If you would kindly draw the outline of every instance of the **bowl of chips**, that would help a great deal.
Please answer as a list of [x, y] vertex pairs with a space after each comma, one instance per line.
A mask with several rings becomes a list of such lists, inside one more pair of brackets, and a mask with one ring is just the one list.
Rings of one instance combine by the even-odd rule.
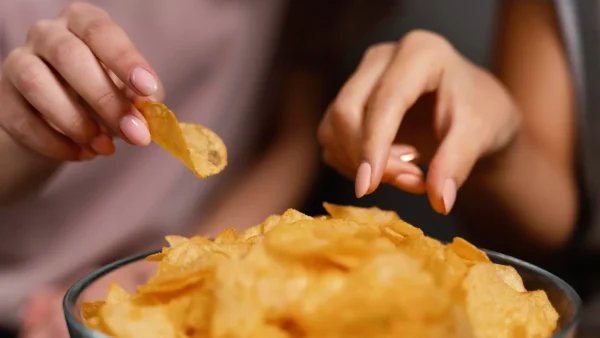
[[[534, 265], [502, 254], [479, 249], [460, 237], [446, 244], [424, 235], [421, 230], [401, 220], [395, 213], [374, 208], [348, 207], [325, 203], [328, 216], [311, 217], [291, 209], [280, 215], [275, 215], [241, 233], [228, 228], [215, 238], [167, 236], [169, 245], [158, 251], [139, 254], [113, 263], [86, 276], [70, 288], [65, 297], [63, 305], [70, 334], [73, 338], [108, 337], [180, 338], [263, 337], [283, 338], [316, 337], [495, 337], [573, 337], [581, 310], [581, 300], [575, 291], [560, 278]], [[156, 271], [132, 285], [126, 285], [118, 277], [128, 270], [149, 270]]]

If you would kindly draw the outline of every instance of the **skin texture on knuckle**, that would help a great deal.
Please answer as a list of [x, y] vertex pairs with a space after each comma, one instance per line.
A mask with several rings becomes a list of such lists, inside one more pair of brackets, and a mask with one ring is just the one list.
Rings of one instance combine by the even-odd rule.
[[111, 19], [107, 16], [98, 16], [88, 21], [85, 26], [81, 30], [79, 38], [88, 45], [92, 45], [99, 39], [109, 31], [113, 29], [114, 24]]
[[91, 121], [80, 116], [75, 116], [66, 124], [64, 133], [76, 143], [81, 145], [85, 144], [89, 144], [99, 133], [99, 129], [94, 122]]
[[123, 113], [125, 113], [130, 106], [127, 101], [123, 100], [116, 91], [108, 91], [103, 93], [99, 93], [99, 94], [95, 100], [95, 104], [99, 107], [113, 107], [120, 106]]
[[21, 92], [26, 93], [34, 93], [44, 89], [45, 85], [43, 82], [43, 77], [42, 75], [43, 69], [33, 62], [21, 60], [18, 64], [14, 65], [14, 69], [15, 75], [13, 79], [15, 87], [17, 87]]
[[363, 60], [377, 59], [381, 57], [386, 56], [395, 51], [396, 47], [396, 43], [392, 42], [386, 42], [384, 43], [380, 43], [370, 46], [365, 52], [363, 56]]
[[95, 15], [109, 17], [108, 13], [101, 9], [91, 4], [85, 2], [77, 1], [78, 2], [73, 2], [66, 6], [64, 10], [60, 13], [60, 17], [69, 19], [70, 18], [83, 15], [88, 15], [93, 12]]
[[424, 45], [437, 48], [436, 49], [442, 50], [450, 48], [453, 48], [451, 43], [445, 38], [441, 35], [437, 33], [427, 30], [417, 29], [411, 31], [403, 36], [400, 40], [400, 44], [413, 45]]
[[356, 111], [358, 108], [351, 105], [347, 100], [343, 99], [337, 99], [332, 105], [329, 112], [330, 118], [331, 127], [338, 131], [343, 131], [348, 130], [352, 127], [351, 116], [361, 115], [361, 113]]
[[[98, 97], [94, 99], [95, 109], [95, 114], [101, 114], [98, 112], [106, 111], [110, 111], [117, 112], [117, 114], [106, 114], [102, 116], [102, 119], [112, 127], [110, 128], [115, 128], [117, 131], [119, 121], [123, 114], [126, 114], [131, 108], [131, 103], [116, 91], [108, 91], [103, 93], [99, 93]], [[92, 110], [92, 107], [87, 108]]]
[[57, 68], [67, 67], [74, 62], [78, 62], [76, 61], [79, 60], [85, 59], [87, 52], [81, 44], [76, 40], [71, 37], [64, 37], [52, 44], [48, 52], [48, 60], [51, 64]]
[[2, 69], [3, 77], [4, 77], [10, 72], [11, 72], [14, 66], [15, 62], [16, 62], [20, 59], [20, 55], [23, 55], [25, 51], [21, 48], [16, 48], [14, 49], [8, 53], [6, 57], [2, 63]]
[[452, 60], [458, 55], [452, 44], [444, 37], [434, 32], [423, 30], [413, 30], [402, 37], [399, 42], [400, 49], [411, 51], [414, 58], [415, 62], [419, 62], [433, 66], [443, 60], [444, 62]]
[[39, 20], [32, 25], [27, 32], [27, 36], [26, 41], [30, 44], [34, 44], [38, 41], [44, 37], [49, 27], [53, 24], [52, 20]]

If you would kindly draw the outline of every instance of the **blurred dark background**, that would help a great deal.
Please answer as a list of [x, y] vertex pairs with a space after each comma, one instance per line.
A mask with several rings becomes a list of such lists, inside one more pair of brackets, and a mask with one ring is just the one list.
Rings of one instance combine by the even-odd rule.
[[[365, 50], [374, 43], [397, 40], [412, 29], [427, 29], [441, 34], [451, 41], [461, 53], [478, 64], [485, 66], [489, 65], [489, 57], [494, 25], [496, 1], [488, 0], [457, 0], [451, 1], [429, 0], [403, 0], [388, 19], [376, 28], [360, 41], [356, 41], [348, 51], [336, 75], [340, 86], [356, 68]], [[353, 183], [341, 177], [330, 169], [323, 167], [323, 172], [306, 211], [310, 214], [325, 213], [320, 204], [324, 201], [342, 204], [369, 206], [377, 206], [383, 209], [396, 210], [403, 219], [420, 227], [430, 236], [443, 240], [448, 240], [460, 233], [452, 216], [442, 216], [433, 211], [425, 195], [414, 196], [389, 186], [383, 186], [373, 194], [359, 200], [354, 197], [354, 187]]]

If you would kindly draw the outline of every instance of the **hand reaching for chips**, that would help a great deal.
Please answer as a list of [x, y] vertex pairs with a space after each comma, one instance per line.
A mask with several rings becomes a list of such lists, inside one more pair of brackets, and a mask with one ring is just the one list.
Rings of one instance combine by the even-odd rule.
[[113, 283], [105, 302], [83, 303], [83, 315], [88, 326], [115, 337], [207, 338], [392, 337], [446, 337], [467, 338], [550, 337], [557, 325], [558, 315], [543, 291], [527, 291], [515, 268], [492, 263], [484, 252], [459, 237], [448, 245], [423, 235], [422, 231], [401, 220], [395, 213], [374, 208], [346, 207], [325, 203], [329, 216], [311, 217], [291, 209], [239, 234], [229, 228], [212, 241], [201, 237], [185, 238], [177, 236], [167, 236], [170, 246], [146, 259], [158, 262], [157, 274], [132, 295]]
[[209, 129], [199, 125], [187, 123], [178, 122], [173, 112], [169, 110], [166, 106], [160, 103], [151, 101], [145, 101], [135, 104], [147, 121], [152, 140], [164, 148], [182, 162], [199, 177], [203, 179], [221, 172], [227, 164], [227, 151], [225, 145], [218, 135]]

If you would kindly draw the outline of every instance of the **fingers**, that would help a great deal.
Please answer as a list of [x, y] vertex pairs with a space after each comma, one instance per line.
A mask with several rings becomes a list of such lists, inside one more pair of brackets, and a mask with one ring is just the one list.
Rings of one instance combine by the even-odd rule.
[[410, 193], [421, 194], [425, 192], [425, 188], [424, 175], [421, 169], [415, 164], [404, 160], [408, 157], [406, 156], [397, 156], [391, 155], [388, 160], [382, 181]]
[[[105, 133], [100, 133], [94, 120], [90, 112], [95, 113], [114, 130], [119, 130], [119, 123], [122, 117], [133, 109], [133, 105], [111, 79], [89, 48], [58, 21], [40, 21], [33, 26], [30, 32], [30, 43], [35, 54], [45, 61], [55, 70], [62, 79], [71, 88], [74, 95], [71, 101], [78, 96], [86, 102], [85, 106], [91, 108], [89, 113], [79, 105], [79, 116], [96, 127], [95, 135], [99, 140], [91, 139], [84, 142], [99, 145], [103, 144], [101, 139], [106, 137]], [[51, 95], [51, 91], [65, 90], [57, 80], [52, 83], [40, 88], [36, 92]], [[53, 114], [53, 119], [66, 118], [67, 114], [51, 104], [48, 100], [42, 100]], [[68, 130], [81, 130], [77, 124], [59, 126], [60, 130], [68, 134]], [[102, 154], [107, 155], [108, 149], [100, 148], [95, 150]], [[41, 112], [40, 107], [33, 105]]]
[[[390, 156], [386, 165], [385, 174], [383, 177], [383, 181], [407, 192], [421, 194], [425, 192], [424, 176], [422, 171], [414, 162], [418, 159], [419, 155], [417, 151], [412, 146], [398, 144], [393, 146]], [[366, 177], [360, 170], [364, 170], [364, 166], [354, 170], [353, 167], [347, 164], [346, 158], [333, 151], [325, 150], [323, 154], [323, 158], [324, 162], [333, 167], [341, 174], [345, 177], [352, 180], [358, 177]], [[368, 181], [361, 181], [356, 180], [355, 191], [357, 197], [364, 195], [364, 191], [359, 190], [368, 188]]]
[[17, 90], [8, 81], [2, 80], [0, 83], [0, 100], [3, 106], [0, 112], [0, 126], [15, 140], [25, 146], [47, 157], [55, 159], [68, 161], [83, 160], [88, 160], [94, 157], [95, 153], [85, 147], [80, 147], [68, 138], [55, 130], [35, 112], [32, 110], [30, 105], [22, 98]]
[[[103, 11], [91, 5], [84, 3], [74, 3], [65, 10], [62, 15], [67, 20], [67, 28], [85, 44], [102, 64], [119, 78], [126, 88], [142, 96], [152, 96], [160, 100], [163, 94], [156, 75], [124, 31]], [[131, 143], [139, 145], [148, 145], [151, 139], [148, 129], [141, 115], [133, 113], [135, 109], [131, 104], [127, 111], [120, 114], [108, 116], [108, 122], [116, 130], [120, 130]]]
[[114, 152], [114, 145], [107, 129], [111, 129], [131, 143], [146, 146], [150, 141], [150, 135], [145, 121], [132, 102], [152, 95], [152, 99], [162, 99], [163, 92], [156, 75], [121, 28], [113, 22], [105, 12], [89, 4], [81, 3], [71, 3], [58, 19], [37, 22], [28, 32], [27, 45], [12, 51], [5, 61], [3, 69], [3, 104], [12, 108], [1, 110], [0, 126], [17, 141], [43, 155], [60, 160], [89, 159], [95, 154], [109, 155]]
[[372, 92], [391, 61], [395, 52], [395, 44], [381, 44], [372, 47], [366, 52], [360, 64], [355, 72], [345, 84], [328, 110], [319, 129], [319, 140], [322, 146], [327, 150], [326, 162], [336, 164], [335, 168], [347, 177], [355, 173], [355, 190], [357, 196], [361, 197], [369, 187], [370, 173], [371, 168], [367, 165], [358, 166], [360, 162], [360, 143], [362, 136], [362, 126], [365, 107]]
[[[479, 158], [480, 158], [485, 148], [481, 142], [474, 141], [472, 137], [473, 130], [478, 130], [479, 133], [485, 134], [485, 130], [480, 127], [476, 126], [477, 120], [476, 116], [462, 115], [462, 120], [452, 124], [447, 134], [430, 163], [426, 184], [429, 198], [431, 204], [436, 211], [442, 214], [448, 214], [452, 209], [456, 199], [457, 191], [465, 181]], [[481, 135], [483, 139], [486, 135]]]
[[[24, 98], [31, 104], [34, 114], [28, 114], [21, 119], [46, 130], [45, 135], [50, 133], [48, 129], [41, 127], [40, 121], [46, 121], [54, 129], [84, 148], [93, 149], [97, 154], [109, 155], [114, 152], [114, 145], [109, 133], [98, 125], [104, 125], [131, 143], [139, 145], [148, 145], [151, 138], [145, 121], [131, 102], [153, 94], [153, 99], [161, 99], [162, 91], [156, 76], [125, 33], [104, 11], [86, 3], [71, 3], [57, 20], [40, 21], [30, 28], [26, 47], [14, 51], [5, 64], [5, 74]], [[61, 159], [73, 157], [65, 154], [64, 142], [58, 141], [58, 137], [53, 137], [55, 143], [63, 143], [62, 152], [52, 157]], [[42, 141], [29, 137], [18, 140], [25, 144], [38, 143]], [[14, 134], [16, 129], [8, 120], [3, 127]], [[112, 78], [113, 74], [119, 80], [117, 85]], [[48, 148], [41, 152], [48, 156]], [[39, 145], [32, 148], [39, 151]], [[41, 113], [36, 118], [35, 112]]]
[[6, 60], [6, 75], [16, 88], [35, 109], [67, 136], [77, 143], [82, 145], [90, 143], [99, 133], [98, 126], [91, 118], [66, 91], [56, 77], [44, 62], [34, 55], [22, 49], [17, 49], [10, 53]]
[[126, 33], [115, 22], [111, 20], [107, 13], [96, 7], [86, 3], [73, 3], [60, 15], [66, 19], [69, 30], [86, 44], [101, 62], [109, 69], [128, 87], [142, 96], [160, 95], [159, 90], [159, 83], [156, 75], [145, 59], [139, 52]]
[[364, 110], [368, 100], [372, 92], [391, 61], [395, 51], [395, 44], [382, 44], [371, 47], [366, 53], [356, 71], [344, 85], [326, 113], [326, 120], [330, 125], [332, 132], [336, 137], [344, 140], [340, 148], [336, 150], [344, 152], [349, 159], [349, 164], [353, 165], [352, 171], [359, 164], [361, 131]]
[[390, 149], [406, 112], [417, 100], [423, 94], [435, 90], [439, 84], [443, 68], [443, 49], [449, 48], [444, 40], [430, 33], [420, 32], [415, 32], [408, 35], [400, 42], [394, 59], [380, 80], [377, 88], [371, 95], [364, 120], [362, 158], [365, 167], [369, 166], [371, 174], [369, 188], [367, 193], [374, 191], [381, 181]]

